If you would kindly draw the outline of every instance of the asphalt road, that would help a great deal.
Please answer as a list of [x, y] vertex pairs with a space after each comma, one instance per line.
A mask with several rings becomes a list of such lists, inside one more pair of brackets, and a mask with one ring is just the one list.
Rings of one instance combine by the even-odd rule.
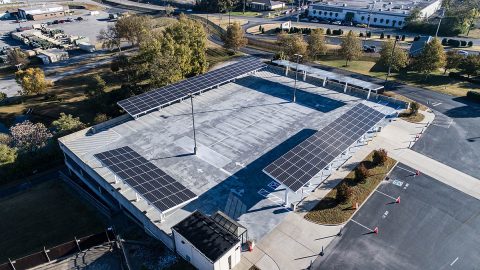
[[[443, 269], [480, 269], [480, 201], [425, 175], [412, 176], [413, 169], [399, 163], [392, 173], [389, 181], [384, 181], [355, 215], [352, 220], [345, 226], [341, 237], [337, 237], [327, 248], [323, 257], [319, 257], [310, 269], [412, 269], [432, 270]], [[397, 197], [401, 195], [401, 204], [393, 203], [394, 199], [387, 196]], [[370, 232], [374, 227], [378, 227], [378, 235]]]

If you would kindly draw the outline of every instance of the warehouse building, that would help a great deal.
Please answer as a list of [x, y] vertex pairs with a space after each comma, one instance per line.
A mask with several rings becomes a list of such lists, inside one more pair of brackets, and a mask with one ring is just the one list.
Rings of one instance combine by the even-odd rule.
[[36, 7], [20, 8], [18, 10], [18, 14], [19, 18], [23, 19], [36, 20], [49, 19], [51, 18], [62, 17], [69, 13], [69, 10], [64, 8], [63, 6], [55, 4], [50, 4], [52, 5], [34, 6]]
[[414, 9], [419, 9], [421, 18], [427, 18], [433, 15], [441, 6], [442, 0], [427, 0], [409, 1], [405, 0], [391, 1], [376, 1], [362, 0], [358, 1], [348, 0], [342, 0], [338, 1], [333, 1], [311, 4], [308, 9], [308, 16], [311, 17], [331, 20], [348, 21], [361, 24], [365, 24], [373, 26], [383, 27], [402, 28], [405, 24], [405, 20]]

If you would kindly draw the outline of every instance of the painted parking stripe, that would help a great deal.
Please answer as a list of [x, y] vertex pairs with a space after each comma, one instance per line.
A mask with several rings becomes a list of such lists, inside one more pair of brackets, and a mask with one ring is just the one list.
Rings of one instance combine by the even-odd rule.
[[456, 263], [459, 258], [458, 256], [454, 261], [451, 261], [453, 262], [449, 265], [452, 266]]
[[358, 222], [353, 219], [351, 219], [351, 221], [360, 226], [370, 231], [374, 231], [373, 230], [362, 224]]

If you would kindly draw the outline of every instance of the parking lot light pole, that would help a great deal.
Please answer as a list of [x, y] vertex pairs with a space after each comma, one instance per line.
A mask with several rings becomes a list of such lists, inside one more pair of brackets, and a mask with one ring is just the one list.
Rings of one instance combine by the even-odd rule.
[[298, 76], [298, 69], [299, 61], [300, 57], [304, 57], [303, 56], [299, 54], [295, 54], [293, 55], [297, 57], [296, 62], [296, 66], [295, 77], [294, 88], [293, 101], [295, 104], [296, 100], [296, 95], [297, 85], [296, 87]]
[[385, 87], [388, 81], [388, 77], [390, 76], [391, 70], [392, 60], [394, 56], [396, 46], [398, 39], [396, 36], [394, 43], [392, 51], [390, 60], [389, 61], [388, 71], [385, 79], [384, 86]]
[[197, 149], [196, 139], [195, 122], [194, 115], [193, 98], [193, 94], [190, 94], [191, 108], [192, 121], [193, 127], [194, 146], [194, 155], [196, 155]]

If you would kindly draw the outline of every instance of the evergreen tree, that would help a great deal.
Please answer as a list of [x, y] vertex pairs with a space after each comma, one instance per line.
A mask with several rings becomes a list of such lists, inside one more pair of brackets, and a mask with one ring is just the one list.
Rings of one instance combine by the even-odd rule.
[[244, 32], [242, 28], [238, 22], [232, 24], [227, 27], [227, 31], [223, 38], [224, 42], [224, 46], [226, 49], [230, 49], [234, 51], [235, 52], [246, 45], [247, 44], [247, 40], [244, 35]]

